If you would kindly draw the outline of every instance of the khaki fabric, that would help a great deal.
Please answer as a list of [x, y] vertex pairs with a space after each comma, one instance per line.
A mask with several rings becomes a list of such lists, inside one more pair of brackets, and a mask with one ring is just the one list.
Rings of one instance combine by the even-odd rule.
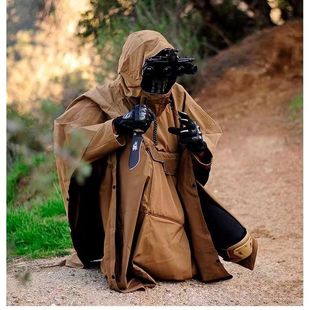
[[[214, 281], [231, 278], [219, 260], [202, 213], [194, 172], [197, 167], [209, 171], [210, 166], [200, 161], [187, 150], [181, 147], [176, 136], [168, 133], [168, 126], [179, 126], [177, 111], [184, 111], [200, 125], [203, 137], [212, 153], [222, 133], [220, 128], [208, 114], [201, 109], [181, 85], [175, 83], [170, 94], [171, 101], [157, 118], [158, 128], [158, 145], [153, 144], [153, 124], [143, 136], [140, 164], [129, 172], [128, 165], [131, 136], [115, 136], [112, 127], [112, 119], [125, 113], [132, 109], [133, 105], [140, 102], [142, 95], [140, 86], [142, 65], [147, 58], [155, 55], [164, 48], [172, 47], [163, 36], [156, 32], [144, 30], [131, 34], [124, 45], [118, 68], [118, 76], [115, 81], [96, 87], [74, 100], [63, 114], [54, 122], [54, 142], [57, 169], [71, 230], [74, 245], [81, 260], [104, 258], [101, 262], [101, 271], [106, 277], [110, 288], [122, 292], [128, 292], [154, 286], [157, 280], [183, 280], [195, 277], [203, 281]], [[75, 183], [74, 174], [80, 160], [91, 164], [93, 169], [91, 178], [82, 187]], [[75, 148], [77, 160], [71, 162], [63, 149], [74, 147], [73, 139], [76, 134], [83, 136], [83, 143]], [[90, 223], [86, 218], [90, 213], [94, 214]], [[76, 254], [73, 255], [75, 262], [70, 265], [76, 264]], [[100, 248], [97, 253], [95, 247]]]

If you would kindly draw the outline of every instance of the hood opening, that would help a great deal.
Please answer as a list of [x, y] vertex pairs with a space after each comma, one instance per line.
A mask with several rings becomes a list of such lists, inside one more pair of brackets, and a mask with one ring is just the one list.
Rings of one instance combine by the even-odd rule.
[[123, 47], [118, 66], [118, 77], [121, 81], [124, 95], [128, 97], [139, 97], [141, 94], [142, 68], [145, 62], [145, 60], [156, 55], [164, 49], [175, 49], [165, 38], [165, 37], [158, 32], [150, 30], [143, 30], [141, 31], [135, 32], [129, 35]]

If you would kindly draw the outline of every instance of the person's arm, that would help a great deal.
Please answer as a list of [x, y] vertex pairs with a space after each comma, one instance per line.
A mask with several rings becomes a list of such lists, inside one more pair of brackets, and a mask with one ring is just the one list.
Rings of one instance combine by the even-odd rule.
[[180, 119], [180, 128], [171, 127], [167, 130], [171, 133], [179, 136], [181, 144], [185, 145], [188, 150], [192, 153], [193, 165], [194, 173], [197, 181], [203, 185], [207, 182], [211, 165], [212, 158], [212, 154], [209, 149], [206, 142], [203, 138], [202, 133], [198, 124], [190, 118], [187, 114], [183, 112], [179, 112]]
[[194, 173], [196, 179], [200, 184], [204, 186], [207, 182], [209, 178], [209, 174], [211, 169], [212, 159], [212, 154], [209, 150], [208, 147], [206, 150], [196, 154], [192, 153], [192, 158]]
[[212, 165], [213, 157], [217, 143], [219, 139], [222, 134], [222, 131], [220, 127], [217, 123], [201, 106], [197, 104], [195, 100], [184, 90], [185, 94], [185, 103], [182, 108], [193, 121], [199, 126], [202, 136], [203, 141], [206, 143], [207, 148], [203, 152], [193, 153], [192, 154], [193, 163], [196, 180], [200, 182], [204, 186], [208, 180], [210, 171]]
[[111, 118], [110, 121], [96, 103], [89, 99], [83, 99], [67, 109], [55, 122], [55, 128], [61, 128], [61, 131], [63, 140], [61, 144], [65, 151], [72, 151], [76, 157], [86, 162], [92, 162], [116, 150], [125, 145], [126, 141], [123, 137], [114, 134]]

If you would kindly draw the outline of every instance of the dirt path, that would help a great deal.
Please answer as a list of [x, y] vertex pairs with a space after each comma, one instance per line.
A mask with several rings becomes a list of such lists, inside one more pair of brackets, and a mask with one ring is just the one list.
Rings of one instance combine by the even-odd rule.
[[[234, 276], [232, 280], [211, 284], [204, 284], [194, 280], [176, 283], [170, 282], [159, 282], [155, 288], [128, 294], [122, 294], [109, 290], [105, 280], [98, 270], [78, 270], [65, 267], [45, 267], [60, 262], [61, 258], [30, 261], [16, 261], [8, 264], [7, 305], [191, 305], [303, 305], [303, 255], [302, 172], [302, 140], [300, 120], [291, 121], [288, 105], [291, 99], [301, 91], [302, 83], [301, 77], [295, 74], [286, 75], [283, 71], [280, 77], [262, 74], [243, 91], [231, 93], [218, 84], [205, 88], [198, 98], [198, 102], [205, 107], [204, 102], [208, 103], [207, 108], [223, 128], [224, 134], [218, 146], [208, 186], [226, 207], [242, 221], [244, 225], [250, 229], [259, 242], [259, 249], [255, 271], [250, 271], [233, 264], [224, 262], [226, 268]], [[240, 81], [240, 73], [245, 74], [244, 70], [233, 70], [220, 82], [235, 88], [239, 85], [230, 85], [231, 81]], [[30, 281], [23, 281], [21, 277], [25, 271], [30, 275]], [[221, 96], [217, 96], [216, 87], [222, 87]], [[247, 71], [246, 80], [252, 80]]]

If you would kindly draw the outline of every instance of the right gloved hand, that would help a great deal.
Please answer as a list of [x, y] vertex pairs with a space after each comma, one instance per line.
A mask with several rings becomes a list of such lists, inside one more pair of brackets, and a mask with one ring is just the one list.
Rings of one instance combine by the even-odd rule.
[[135, 130], [141, 130], [144, 134], [150, 126], [155, 117], [154, 113], [145, 105], [136, 105], [133, 109], [124, 115], [118, 117], [114, 119], [112, 123], [115, 129], [117, 134], [131, 134]]

